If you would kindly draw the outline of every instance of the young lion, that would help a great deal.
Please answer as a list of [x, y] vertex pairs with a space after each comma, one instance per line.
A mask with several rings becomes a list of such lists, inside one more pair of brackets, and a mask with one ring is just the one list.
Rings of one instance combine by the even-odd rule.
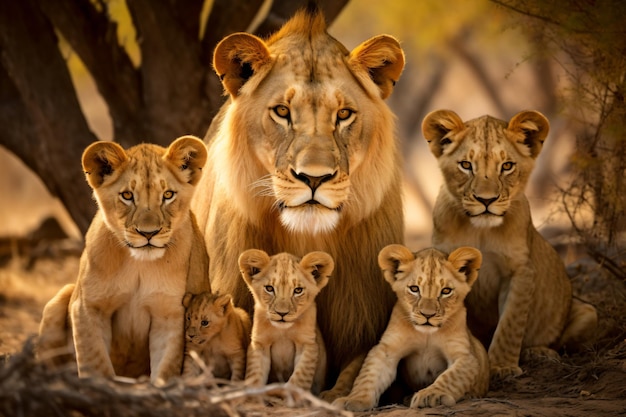
[[533, 226], [528, 202], [524, 189], [549, 130], [549, 121], [536, 111], [521, 111], [508, 122], [485, 116], [464, 123], [455, 112], [440, 109], [426, 116], [422, 125], [423, 133], [433, 154], [437, 157], [444, 180], [433, 211], [433, 245], [446, 252], [465, 244], [480, 249], [484, 256], [481, 277], [468, 297], [468, 322], [472, 331], [487, 345], [492, 375], [495, 379], [523, 373], [519, 365], [520, 353], [556, 356], [550, 348], [579, 343], [590, 336], [597, 324], [597, 314], [593, 306], [572, 299], [572, 288], [563, 264], [557, 253]]
[[281, 253], [271, 257], [264, 251], [253, 249], [242, 252], [239, 258], [239, 264], [242, 276], [253, 295], [255, 302], [251, 342], [248, 352], [246, 376], [246, 383], [253, 385], [260, 385], [270, 382], [285, 382], [317, 394], [323, 388], [326, 366], [326, 349], [316, 319], [316, 309], [315, 298], [321, 289], [325, 287], [334, 268], [334, 262], [331, 256], [324, 252], [310, 252], [301, 259], [288, 253]]
[[195, 351], [208, 367], [215, 378], [228, 379], [234, 381], [243, 380], [245, 373], [246, 350], [249, 344], [251, 324], [248, 314], [244, 310], [234, 306], [230, 295], [226, 294], [222, 295], [205, 292], [196, 295], [189, 293], [185, 294], [183, 301], [186, 319], [185, 325], [186, 339], [183, 376], [194, 376], [199, 374], [200, 369], [190, 355], [191, 351]]
[[489, 368], [487, 354], [484, 347], [469, 331], [466, 324], [466, 310], [463, 303], [477, 277], [482, 259], [481, 253], [475, 248], [463, 247], [457, 249], [448, 256], [435, 249], [426, 249], [414, 254], [406, 247], [395, 244], [384, 247], [377, 259], [386, 279], [398, 297], [388, 325], [379, 343], [369, 352], [349, 396], [337, 399], [333, 404], [354, 411], [368, 410], [376, 406], [381, 395], [395, 380], [399, 362], [403, 360], [401, 367], [406, 384], [417, 392], [413, 396], [410, 404], [411, 408], [431, 407], [443, 404], [450, 406], [465, 397], [485, 396], [489, 385]]
[[207, 156], [203, 142], [195, 137], [185, 136], [174, 141], [167, 149], [153, 144], [141, 144], [126, 150], [114, 142], [95, 142], [83, 152], [82, 165], [99, 207], [85, 238], [85, 249], [81, 258], [77, 282], [62, 289], [45, 307], [40, 328], [39, 354], [45, 358], [53, 349], [63, 346], [71, 348], [68, 338], [73, 337], [79, 376], [100, 375], [110, 377], [117, 375], [133, 377], [149, 374], [153, 383], [159, 383], [181, 373], [184, 337], [184, 310], [181, 301], [186, 291], [195, 292], [210, 291], [208, 279], [208, 258], [203, 239], [189, 206]]

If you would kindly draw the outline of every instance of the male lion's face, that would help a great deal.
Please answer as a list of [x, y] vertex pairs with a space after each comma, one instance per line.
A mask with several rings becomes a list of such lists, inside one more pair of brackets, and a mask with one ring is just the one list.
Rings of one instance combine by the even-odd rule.
[[[225, 123], [231, 135], [246, 145], [230, 143], [230, 149], [244, 153], [238, 175], [248, 176], [247, 193], [253, 192], [255, 197], [272, 199], [270, 206], [279, 213], [280, 222], [290, 231], [314, 234], [328, 232], [336, 228], [345, 212], [360, 213], [351, 217], [362, 218], [380, 204], [392, 173], [382, 173], [381, 166], [395, 164], [395, 144], [393, 140], [393, 118], [383, 101], [389, 94], [402, 69], [404, 62], [403, 54], [396, 40], [387, 36], [375, 38], [350, 53], [338, 42], [327, 34], [322, 16], [298, 15], [266, 42], [249, 34], [234, 34], [222, 41], [216, 49], [214, 61], [215, 67], [232, 99]], [[241, 204], [243, 211], [251, 204], [264, 204], [247, 201]], [[368, 183], [367, 177], [376, 178]]]

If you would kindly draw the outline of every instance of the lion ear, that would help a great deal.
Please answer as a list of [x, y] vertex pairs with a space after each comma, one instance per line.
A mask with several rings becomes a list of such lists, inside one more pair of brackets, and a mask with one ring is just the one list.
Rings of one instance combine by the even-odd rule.
[[243, 278], [248, 285], [250, 286], [255, 276], [269, 264], [270, 258], [268, 254], [261, 250], [253, 249], [249, 249], [240, 254], [238, 260], [239, 268]]
[[229, 310], [232, 304], [232, 300], [230, 295], [228, 294], [223, 294], [225, 295], [220, 295], [216, 298], [215, 303], [216, 307], [217, 305], [221, 311], [222, 315], [225, 315]]
[[392, 244], [385, 247], [379, 252], [378, 259], [378, 263], [383, 272], [384, 278], [392, 285], [396, 280], [396, 275], [400, 269], [400, 265], [412, 262], [415, 258], [414, 254], [405, 246], [398, 244]]
[[426, 115], [422, 123], [422, 133], [424, 137], [429, 144], [429, 148], [435, 157], [439, 158], [456, 139], [455, 134], [465, 129], [465, 126], [461, 118], [454, 112], [450, 110], [437, 110]]
[[186, 292], [183, 297], [182, 301], [182, 305], [186, 308], [190, 308], [189, 307], [194, 296], [194, 294], [190, 292]]
[[392, 92], [394, 86], [399, 79], [404, 67], [405, 61], [404, 53], [396, 39], [388, 35], [379, 35], [364, 42], [358, 46], [350, 53], [349, 60], [349, 65], [359, 70], [365, 71], [380, 90], [381, 98], [386, 99]]
[[127, 154], [121, 146], [115, 142], [99, 141], [88, 146], [83, 153], [82, 158], [82, 166], [88, 183], [94, 190], [102, 185], [106, 178], [116, 172], [123, 163], [128, 160]]
[[317, 251], [315, 252], [310, 252], [303, 257], [300, 262], [300, 266], [306, 271], [311, 274], [313, 278], [314, 278], [319, 289], [325, 287], [334, 269], [334, 259], [326, 252]]
[[509, 122], [507, 130], [511, 135], [511, 139], [514, 144], [519, 149], [522, 154], [532, 157], [533, 159], [537, 157], [541, 150], [549, 131], [549, 122], [544, 115], [536, 111], [522, 111], [513, 117]]
[[202, 171], [207, 159], [207, 151], [204, 142], [195, 136], [187, 135], [175, 140], [167, 149], [164, 159], [168, 160], [186, 174], [188, 178], [187, 182], [193, 185], [197, 184], [201, 176]]
[[214, 68], [222, 83], [225, 89], [231, 96], [236, 97], [244, 84], [251, 77], [262, 67], [271, 62], [270, 52], [263, 40], [253, 35], [246, 33], [235, 33], [224, 38], [217, 46], [214, 52], [213, 63]]
[[463, 274], [466, 278], [466, 282], [470, 285], [472, 285], [478, 277], [479, 270], [482, 263], [482, 254], [478, 249], [471, 247], [459, 247], [448, 256], [448, 260], [452, 265], [455, 270]]

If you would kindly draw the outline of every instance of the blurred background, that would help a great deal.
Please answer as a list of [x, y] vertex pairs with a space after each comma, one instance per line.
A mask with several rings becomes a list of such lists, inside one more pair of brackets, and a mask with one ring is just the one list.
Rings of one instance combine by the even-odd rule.
[[[589, 250], [599, 262], [609, 261], [617, 274], [624, 275], [621, 257], [624, 226], [624, 106], [623, 94], [626, 50], [623, 25], [626, 7], [621, 2], [543, 1], [432, 0], [418, 1], [318, 1], [331, 22], [329, 32], [350, 49], [382, 32], [399, 38], [408, 60], [403, 74], [388, 102], [398, 119], [397, 130], [404, 156], [406, 233], [408, 245], [416, 249], [430, 243], [431, 211], [441, 180], [435, 159], [430, 153], [420, 132], [421, 120], [430, 111], [443, 108], [455, 110], [465, 121], [486, 114], [507, 120], [523, 109], [542, 111], [551, 122], [551, 130], [527, 189], [536, 227], [559, 248], [567, 264]], [[80, 153], [93, 140], [117, 140], [125, 146], [144, 140], [168, 144], [173, 138], [188, 132], [202, 137], [222, 99], [220, 85], [210, 66], [212, 48], [225, 34], [245, 30], [265, 35], [275, 29], [305, 1], [164, 1], [158, 8], [142, 0], [75, 0], [56, 5], [30, 0], [20, 3], [1, 0], [0, 46], [3, 50], [0, 119], [4, 127], [0, 141], [0, 258], [17, 257], [42, 241], [49, 248], [49, 239], [67, 238], [77, 249], [95, 208], [80, 168]]]

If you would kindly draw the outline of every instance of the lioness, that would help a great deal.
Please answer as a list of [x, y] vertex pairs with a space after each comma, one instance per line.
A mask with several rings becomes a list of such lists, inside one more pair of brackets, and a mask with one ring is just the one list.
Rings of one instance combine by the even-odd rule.
[[519, 365], [520, 353], [524, 348], [525, 354], [556, 355], [549, 349], [585, 340], [596, 328], [597, 318], [595, 307], [572, 299], [572, 289], [562, 261], [552, 246], [544, 240], [532, 224], [529, 206], [524, 189], [549, 130], [549, 121], [537, 111], [522, 111], [506, 122], [487, 115], [464, 123], [457, 114], [446, 109], [429, 113], [423, 121], [422, 130], [433, 154], [437, 157], [444, 180], [434, 208], [433, 246], [445, 251], [451, 251], [460, 246], [473, 246], [482, 250], [483, 260], [480, 277], [467, 298], [469, 328], [487, 344], [492, 376], [497, 379], [523, 373]]
[[181, 373], [184, 337], [184, 309], [182, 302], [185, 292], [211, 291], [208, 280], [208, 260], [203, 239], [189, 206], [207, 156], [205, 144], [195, 137], [185, 136], [174, 141], [167, 149], [153, 144], [141, 144], [126, 150], [114, 142], [95, 142], [84, 151], [82, 161], [87, 181], [92, 188], [99, 208], [85, 237], [85, 248], [81, 258], [77, 282], [64, 287], [45, 307], [40, 327], [39, 356], [45, 358], [52, 354], [54, 348], [74, 345], [79, 376], [98, 375], [110, 377], [117, 375], [133, 377], [148, 375], [153, 383], [159, 383]]

